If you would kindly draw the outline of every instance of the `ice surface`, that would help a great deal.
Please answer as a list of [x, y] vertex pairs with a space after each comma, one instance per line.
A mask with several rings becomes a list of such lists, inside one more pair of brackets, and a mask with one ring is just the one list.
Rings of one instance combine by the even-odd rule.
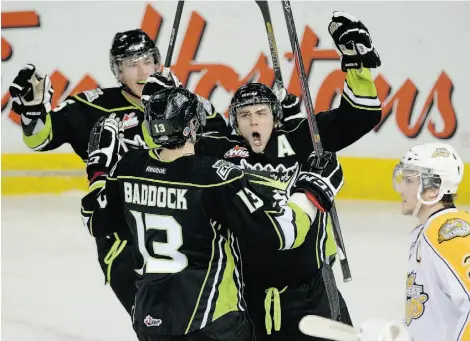
[[[127, 314], [118, 302], [110, 288], [104, 285], [104, 277], [98, 264], [95, 243], [83, 226], [79, 215], [81, 192], [58, 195], [50, 195], [15, 197], [2, 197], [1, 235], [2, 277], [2, 341], [105, 341], [136, 340]], [[343, 284], [339, 266], [335, 266], [338, 284], [349, 306], [353, 321], [357, 325], [371, 317], [380, 317], [401, 320], [404, 303], [404, 285], [409, 233], [414, 226], [413, 219], [399, 215], [399, 203], [388, 203], [349, 201], [339, 201], [337, 205], [351, 267], [353, 281]]]

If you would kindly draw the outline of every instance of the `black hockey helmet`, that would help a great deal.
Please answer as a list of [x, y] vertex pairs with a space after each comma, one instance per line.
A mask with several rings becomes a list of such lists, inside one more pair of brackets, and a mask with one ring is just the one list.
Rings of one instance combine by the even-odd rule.
[[110, 65], [113, 73], [118, 78], [120, 67], [123, 61], [127, 59], [132, 59], [136, 60], [148, 55], [152, 55], [156, 64], [160, 64], [161, 58], [159, 51], [154, 42], [142, 29], [135, 29], [116, 33], [113, 39], [110, 51]]
[[272, 89], [265, 84], [252, 82], [254, 83], [248, 83], [237, 89], [231, 101], [229, 112], [229, 117], [232, 128], [237, 128], [236, 111], [240, 108], [248, 105], [265, 103], [270, 105], [273, 115], [275, 120], [281, 120], [283, 115], [281, 104]]
[[154, 143], [161, 146], [166, 147], [181, 145], [195, 136], [191, 133], [206, 125], [206, 112], [202, 104], [195, 95], [188, 90], [183, 88], [166, 88], [156, 93], [152, 94], [146, 102], [144, 110], [145, 129]]

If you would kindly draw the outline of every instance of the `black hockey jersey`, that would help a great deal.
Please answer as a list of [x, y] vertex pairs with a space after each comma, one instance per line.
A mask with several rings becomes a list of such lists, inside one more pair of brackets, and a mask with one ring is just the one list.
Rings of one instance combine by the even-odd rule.
[[[160, 335], [181, 335], [200, 329], [230, 311], [242, 311], [246, 309], [243, 299], [239, 248], [237, 238], [243, 240], [245, 244], [258, 249], [260, 245], [269, 250], [285, 250], [301, 246], [313, 219], [311, 211], [309, 217], [296, 203], [276, 200], [270, 186], [264, 186], [260, 177], [248, 178], [242, 170], [231, 163], [210, 157], [193, 155], [182, 157], [172, 162], [161, 161], [157, 149], [130, 151], [124, 155], [111, 172], [104, 189], [98, 197], [99, 206], [88, 218], [88, 223], [95, 237], [131, 229], [137, 264], [143, 279], [138, 284], [134, 322], [144, 329], [148, 321], [160, 320], [161, 325], [153, 330]], [[82, 202], [86, 206], [91, 202], [84, 198]]]
[[[69, 143], [77, 155], [86, 161], [88, 156], [87, 148], [91, 130], [98, 118], [109, 115], [113, 113], [122, 120], [124, 127], [124, 141], [127, 149], [147, 148], [142, 131], [142, 124], [144, 120], [143, 108], [135, 103], [128, 94], [118, 87], [111, 88], [99, 88], [86, 91], [68, 98], [47, 115], [45, 124], [39, 131], [35, 131], [33, 135], [28, 136], [23, 133], [23, 140], [28, 147], [36, 151], [46, 151], [56, 149], [65, 143]], [[206, 131], [217, 131], [225, 135], [229, 131], [225, 118], [216, 112], [212, 106], [212, 112], [207, 114], [207, 124]]]
[[[253, 152], [241, 136], [228, 137], [214, 135], [201, 138], [196, 145], [196, 153], [214, 156], [225, 159], [239, 165], [247, 171], [272, 178], [271, 184], [278, 188], [276, 195], [287, 197], [290, 183], [313, 150], [313, 146], [307, 119], [288, 121], [282, 128], [274, 130], [263, 153], [258, 154]], [[330, 111], [318, 113], [316, 118], [321, 139], [324, 149], [335, 152], [340, 151], [358, 140], [373, 129], [381, 120], [381, 109], [373, 81], [368, 70], [363, 68], [363, 71], [351, 70], [347, 73], [342, 97], [339, 107]], [[283, 286], [306, 281], [316, 273], [325, 259], [327, 252], [327, 239], [334, 236], [327, 236], [327, 218], [325, 214], [319, 214], [304, 244], [296, 249], [281, 253], [271, 250], [254, 249], [249, 247], [243, 248], [244, 268], [246, 283], [263, 287], [274, 286]], [[290, 264], [297, 259], [297, 266], [293, 269]]]

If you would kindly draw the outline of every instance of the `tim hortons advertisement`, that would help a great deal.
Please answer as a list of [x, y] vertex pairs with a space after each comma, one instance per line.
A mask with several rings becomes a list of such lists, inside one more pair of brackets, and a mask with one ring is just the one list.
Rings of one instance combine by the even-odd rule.
[[[418, 3], [291, 2], [316, 113], [337, 106], [345, 75], [340, 69], [339, 57], [332, 44], [327, 28], [333, 10], [343, 10], [356, 16], [366, 24], [384, 65], [373, 71], [375, 82], [383, 108], [383, 119], [371, 133], [354, 145], [341, 152], [345, 156], [391, 158], [400, 157], [412, 144], [441, 140], [453, 144], [466, 162], [470, 162], [470, 114], [466, 99], [470, 91], [468, 80], [468, 46], [464, 43], [470, 34], [466, 13], [470, 13], [470, 3]], [[176, 8], [176, 1], [146, 3], [142, 2], [2, 2], [2, 153], [29, 153], [22, 141], [18, 115], [12, 112], [8, 87], [20, 68], [28, 62], [35, 64], [39, 73], [50, 75], [54, 87], [53, 108], [69, 95], [97, 87], [116, 86], [116, 81], [109, 67], [108, 55], [112, 38], [116, 32], [141, 27], [157, 42], [164, 59]], [[254, 1], [230, 2], [226, 1], [206, 2], [186, 2], [174, 53], [172, 70], [189, 89], [211, 100], [219, 111], [226, 112], [231, 96], [240, 85], [253, 79], [271, 85], [275, 82], [267, 38], [261, 13]], [[280, 2], [271, 2], [270, 7], [285, 82], [290, 92], [300, 96], [300, 87]], [[65, 146], [59, 152], [70, 151]]]

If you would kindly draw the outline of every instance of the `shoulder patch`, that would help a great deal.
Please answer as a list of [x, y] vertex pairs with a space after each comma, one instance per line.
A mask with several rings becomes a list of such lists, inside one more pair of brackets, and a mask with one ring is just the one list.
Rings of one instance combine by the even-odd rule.
[[438, 242], [441, 243], [452, 239], [458, 237], [462, 238], [470, 235], [470, 224], [462, 219], [457, 218], [453, 218], [448, 220], [443, 224], [439, 230], [438, 235]]
[[101, 88], [95, 88], [97, 89], [87, 90], [83, 92], [88, 102], [92, 102], [97, 99], [100, 95], [103, 95], [103, 92]]
[[218, 160], [217, 163], [216, 161], [212, 167], [213, 168], [217, 169], [216, 170], [217, 175], [223, 180], [226, 181], [229, 175], [232, 170], [241, 170], [239, 167], [232, 163], [225, 160]]

